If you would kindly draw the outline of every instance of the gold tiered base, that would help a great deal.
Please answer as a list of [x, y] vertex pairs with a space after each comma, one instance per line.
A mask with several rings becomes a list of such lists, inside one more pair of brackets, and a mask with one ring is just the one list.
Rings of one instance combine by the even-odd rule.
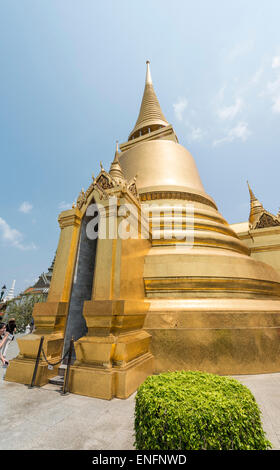
[[118, 300], [111, 301], [107, 300], [101, 301], [87, 301], [84, 305], [84, 315], [86, 319], [88, 328], [88, 335], [75, 342], [76, 361], [71, 369], [69, 383], [69, 389], [73, 393], [99, 398], [108, 399], [115, 397], [126, 398], [132, 394], [145, 379], [149, 375], [153, 374], [153, 357], [149, 352], [150, 335], [142, 329], [149, 303], [142, 301]]
[[[31, 334], [17, 340], [20, 351], [20, 354], [10, 362], [5, 376], [5, 380], [29, 385], [31, 383], [38, 351], [41, 335], [35, 334]], [[55, 363], [59, 361], [61, 357], [61, 353], [63, 346], [63, 336], [61, 332], [44, 335], [43, 347], [47, 358], [50, 363]], [[39, 363], [34, 385], [38, 386], [42, 386], [48, 383], [49, 379], [57, 375], [59, 365], [55, 366], [50, 370], [46, 361], [41, 359]]]
[[158, 373], [170, 370], [197, 370], [224, 375], [257, 374], [279, 372], [280, 368], [280, 301], [262, 299], [258, 300], [248, 299], [188, 299], [180, 300], [164, 299], [160, 300], [151, 300], [150, 310], [146, 317], [145, 330], [152, 335], [151, 351], [154, 356], [154, 372]]
[[[186, 241], [179, 242], [171, 232], [172, 224], [179, 226], [177, 235], [183, 232], [179, 222], [180, 205], [168, 206], [168, 201], [162, 201], [162, 205], [154, 209], [155, 221], [153, 234], [159, 235], [162, 227], [170, 232], [170, 239], [153, 236], [152, 247], [145, 259], [144, 272], [145, 295], [151, 304], [145, 320], [144, 329], [152, 335], [151, 352], [155, 357], [155, 373], [171, 370], [197, 370], [224, 375], [233, 375], [280, 372], [280, 276], [271, 266], [255, 260], [249, 256], [249, 251], [232, 231], [226, 222], [213, 206], [208, 205], [204, 202], [194, 202], [192, 223], [193, 231], [193, 238], [188, 245]], [[164, 219], [161, 213], [164, 208], [167, 215]]]
[[88, 364], [82, 364], [72, 367], [69, 384], [69, 388], [72, 393], [110, 400], [114, 397], [123, 399], [127, 398], [134, 393], [144, 380], [153, 373], [153, 357], [149, 352], [134, 360], [122, 367], [112, 367], [108, 369], [95, 367]]
[[[22, 337], [17, 340], [20, 352], [18, 356], [10, 362], [5, 376], [5, 380], [24, 384], [31, 384], [34, 369], [38, 352], [41, 337], [44, 336], [43, 347], [47, 359], [52, 365], [60, 360], [62, 352], [64, 340], [64, 336], [63, 332], [66, 318], [67, 306], [66, 302], [41, 302], [35, 304], [33, 314], [36, 325], [36, 332]], [[59, 364], [50, 370], [47, 363], [43, 358], [41, 353], [41, 359], [38, 367], [35, 384], [37, 386], [42, 386], [48, 383], [49, 379], [57, 375]]]

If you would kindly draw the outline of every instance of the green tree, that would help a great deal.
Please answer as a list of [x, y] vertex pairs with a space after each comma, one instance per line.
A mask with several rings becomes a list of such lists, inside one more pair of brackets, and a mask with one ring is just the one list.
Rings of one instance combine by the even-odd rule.
[[6, 312], [5, 319], [6, 323], [10, 318], [15, 318], [17, 328], [16, 332], [18, 333], [25, 332], [27, 325], [31, 322], [32, 314], [35, 303], [40, 302], [44, 302], [46, 299], [42, 293], [38, 295], [27, 295], [23, 296], [19, 299], [16, 299], [9, 301]]

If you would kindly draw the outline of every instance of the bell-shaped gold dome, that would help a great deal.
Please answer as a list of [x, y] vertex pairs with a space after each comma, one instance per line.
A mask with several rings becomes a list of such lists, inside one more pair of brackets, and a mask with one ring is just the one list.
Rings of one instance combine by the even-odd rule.
[[185, 194], [184, 199], [191, 201], [201, 200], [203, 202], [216, 208], [215, 202], [205, 191], [198, 172], [194, 159], [188, 150], [176, 142], [161, 139], [163, 140], [153, 140], [140, 143], [119, 154], [119, 160], [125, 176], [128, 181], [137, 174], [137, 188], [140, 195], [142, 195], [153, 192], [169, 192]]

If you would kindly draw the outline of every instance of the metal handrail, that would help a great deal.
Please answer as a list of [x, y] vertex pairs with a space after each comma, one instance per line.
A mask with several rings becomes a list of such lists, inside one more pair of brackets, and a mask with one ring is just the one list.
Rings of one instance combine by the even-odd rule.
[[42, 336], [40, 340], [40, 342], [37, 355], [36, 361], [35, 365], [31, 382], [30, 387], [30, 388], [34, 387], [35, 382], [37, 374], [38, 367], [40, 359], [42, 349], [44, 338], [44, 336]]
[[70, 341], [69, 354], [68, 356], [67, 367], [66, 373], [64, 377], [64, 381], [62, 393], [64, 395], [68, 393], [69, 393], [69, 379], [71, 363], [72, 356], [72, 352], [74, 348], [74, 341], [73, 336]]

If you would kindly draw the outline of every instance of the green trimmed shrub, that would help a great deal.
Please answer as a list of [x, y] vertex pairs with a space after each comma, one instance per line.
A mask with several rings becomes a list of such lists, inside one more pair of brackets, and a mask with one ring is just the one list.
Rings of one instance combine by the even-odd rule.
[[170, 372], [148, 377], [137, 391], [135, 411], [135, 445], [137, 450], [251, 450], [265, 450], [271, 448], [271, 444], [265, 437], [261, 422], [259, 408], [250, 390], [235, 379], [202, 372], [185, 371]]

